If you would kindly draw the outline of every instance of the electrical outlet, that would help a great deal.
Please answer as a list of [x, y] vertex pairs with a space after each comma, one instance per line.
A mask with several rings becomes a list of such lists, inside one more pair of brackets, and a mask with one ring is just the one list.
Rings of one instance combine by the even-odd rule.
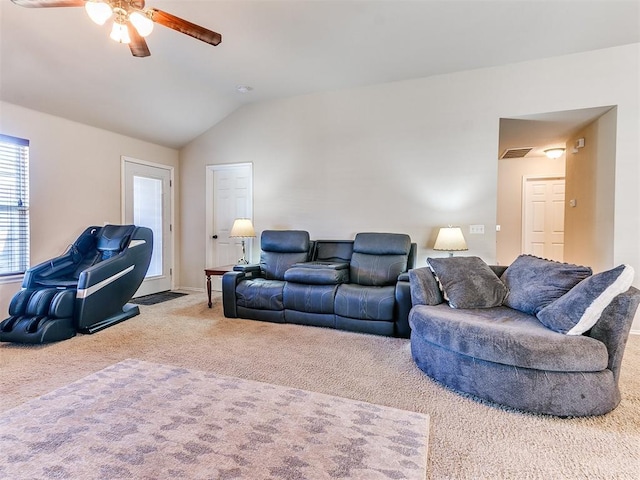
[[469, 229], [469, 233], [472, 234], [484, 234], [484, 225], [470, 225]]

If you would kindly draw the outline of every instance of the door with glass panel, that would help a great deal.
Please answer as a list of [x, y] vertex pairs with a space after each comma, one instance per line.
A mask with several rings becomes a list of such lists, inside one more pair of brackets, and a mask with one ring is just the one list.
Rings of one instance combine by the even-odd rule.
[[154, 243], [151, 261], [146, 277], [135, 296], [140, 296], [170, 290], [172, 286], [172, 278], [173, 256], [171, 214], [171, 198], [172, 170], [158, 165], [143, 163], [124, 157], [124, 213], [124, 223], [147, 227], [152, 230]]

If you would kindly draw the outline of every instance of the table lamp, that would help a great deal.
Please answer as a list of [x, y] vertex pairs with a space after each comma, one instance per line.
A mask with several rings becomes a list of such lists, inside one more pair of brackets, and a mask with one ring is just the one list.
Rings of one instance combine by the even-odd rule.
[[466, 242], [460, 227], [455, 227], [449, 226], [440, 228], [433, 249], [439, 251], [449, 251], [449, 257], [452, 257], [454, 251], [464, 251], [468, 250]]
[[238, 218], [235, 219], [229, 235], [230, 238], [241, 238], [242, 250], [242, 258], [238, 259], [238, 264], [248, 264], [246, 257], [245, 242], [245, 238], [256, 237], [255, 231], [253, 226], [251, 220], [247, 218]]

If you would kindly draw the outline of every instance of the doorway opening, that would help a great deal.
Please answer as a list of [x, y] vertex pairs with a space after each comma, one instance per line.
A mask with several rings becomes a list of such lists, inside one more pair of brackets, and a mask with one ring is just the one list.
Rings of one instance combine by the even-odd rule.
[[[508, 265], [520, 254], [529, 253], [567, 262], [591, 266], [596, 271], [611, 268], [613, 259], [613, 222], [615, 178], [615, 154], [617, 109], [614, 105], [584, 109], [536, 114], [500, 119], [498, 165], [496, 257], [499, 264]], [[525, 215], [527, 178], [565, 178], [564, 196], [562, 207], [556, 200], [552, 217], [555, 224], [564, 226], [563, 243], [557, 242], [551, 251], [544, 251], [540, 245], [534, 247], [525, 238], [527, 227]], [[543, 151], [557, 146], [565, 150], [559, 158], [548, 158]], [[509, 156], [502, 153], [520, 150], [525, 153], [520, 156]], [[539, 203], [537, 213], [548, 212]], [[537, 222], [541, 222], [544, 217], [538, 214]]]

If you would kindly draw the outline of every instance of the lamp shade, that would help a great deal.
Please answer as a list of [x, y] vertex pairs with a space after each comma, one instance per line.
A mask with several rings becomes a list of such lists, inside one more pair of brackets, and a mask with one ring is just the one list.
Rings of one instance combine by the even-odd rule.
[[439, 231], [433, 249], [443, 251], [459, 251], [468, 250], [466, 242], [460, 227], [453, 227], [442, 227]]
[[256, 236], [254, 228], [250, 219], [246, 218], [236, 218], [230, 232], [229, 237], [254, 237]]
[[104, 25], [106, 21], [110, 18], [113, 13], [112, 9], [110, 5], [100, 0], [88, 0], [85, 4], [85, 9], [88, 15], [92, 21], [99, 25]]
[[110, 35], [110, 38], [117, 42], [127, 44], [131, 42], [127, 27], [124, 23], [120, 23], [120, 21], [116, 19], [113, 24], [112, 31]]
[[146, 37], [152, 32], [154, 24], [152, 20], [147, 16], [143, 13], [139, 11], [134, 11], [129, 15], [129, 19], [138, 32], [141, 37]]

